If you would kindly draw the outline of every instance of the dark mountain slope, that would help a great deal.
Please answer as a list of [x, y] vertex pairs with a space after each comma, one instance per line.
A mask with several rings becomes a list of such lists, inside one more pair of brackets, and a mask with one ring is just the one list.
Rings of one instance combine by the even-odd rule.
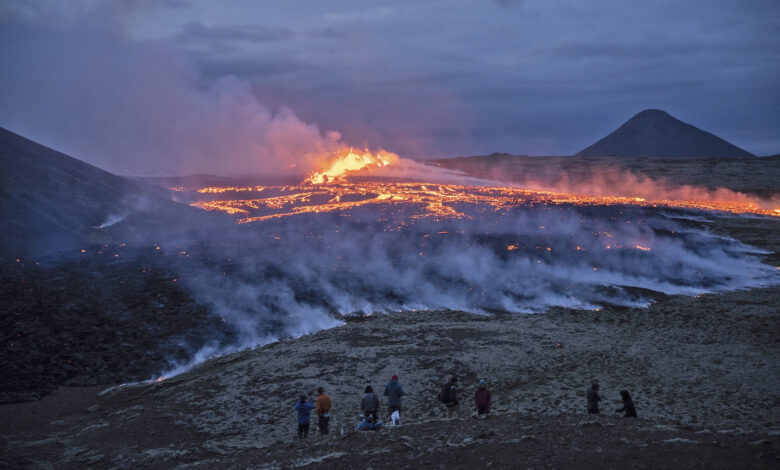
[[661, 110], [647, 109], [637, 114], [613, 132], [575, 155], [585, 157], [611, 156], [626, 157], [694, 158], [717, 157], [754, 157], [754, 155], [710, 133], [683, 122]]
[[196, 240], [204, 239], [212, 226], [232, 226], [231, 220], [171, 201], [168, 190], [119, 177], [0, 128], [0, 344], [0, 403], [37, 399], [61, 385], [94, 385], [147, 379], [171, 367], [171, 362], [186, 361], [193, 352], [209, 342], [224, 343], [230, 340], [231, 331], [203, 305], [198, 304], [176, 279], [199, 268], [201, 262]]
[[182, 229], [186, 222], [197, 222], [204, 218], [204, 214], [187, 206], [173, 202], [166, 190], [148, 185], [115, 175], [41, 145], [0, 127], [0, 252], [0, 256], [42, 255], [92, 244], [137, 240], [148, 237], [160, 237]]

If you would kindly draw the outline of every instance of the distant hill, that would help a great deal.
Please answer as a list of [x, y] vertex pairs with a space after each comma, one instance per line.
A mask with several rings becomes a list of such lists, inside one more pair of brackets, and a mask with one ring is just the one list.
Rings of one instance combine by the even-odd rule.
[[753, 157], [756, 156], [710, 133], [676, 119], [664, 111], [655, 109], [647, 109], [635, 115], [616, 130], [592, 145], [579, 152], [574, 156], [585, 157], [611, 156], [626, 157], [692, 158], [723, 157]]
[[89, 244], [136, 240], [148, 236], [161, 236], [182, 228], [176, 224], [201, 217], [202, 212], [171, 200], [168, 191], [115, 175], [41, 145], [0, 127], [0, 256], [38, 255], [71, 249]]

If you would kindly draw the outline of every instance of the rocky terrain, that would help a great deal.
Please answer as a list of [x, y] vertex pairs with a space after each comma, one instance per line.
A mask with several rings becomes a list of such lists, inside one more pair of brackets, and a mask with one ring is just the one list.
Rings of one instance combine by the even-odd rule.
[[[650, 308], [604, 308], [599, 311], [554, 309], [545, 314], [479, 316], [456, 312], [412, 312], [356, 318], [340, 327], [211, 360], [189, 372], [160, 382], [111, 387], [63, 388], [38, 402], [0, 406], [3, 462], [12, 467], [53, 468], [214, 468], [356, 467], [405, 468], [489, 465], [499, 468], [599, 467], [616, 468], [777, 468], [780, 427], [780, 313], [777, 309], [780, 286], [694, 297], [659, 297]], [[352, 432], [358, 421], [358, 401], [367, 383], [381, 390], [391, 374], [398, 374], [406, 390], [403, 427], [372, 432]], [[442, 421], [444, 411], [435, 396], [442, 381], [454, 373], [460, 377], [465, 404], [479, 377], [487, 380], [494, 394], [493, 417], [479, 420]], [[313, 434], [305, 445], [296, 443], [293, 403], [301, 393], [309, 393], [323, 385], [333, 400], [332, 435], [325, 439]], [[765, 261], [778, 264], [777, 220], [728, 219], [712, 227], [721, 233], [750, 235], [749, 241], [772, 251]], [[604, 417], [584, 415], [585, 390], [592, 378], [601, 380]], [[621, 389], [631, 390], [640, 419], [615, 418]]]
[[129, 247], [125, 244], [92, 246], [56, 262], [37, 262], [23, 258], [6, 262], [0, 268], [0, 291], [3, 297], [0, 334], [3, 346], [0, 350], [0, 404], [38, 399], [62, 385], [91, 385], [143, 380], [155, 377], [178, 361], [185, 362], [197, 348], [209, 341], [230, 341], [233, 331], [203, 305], [196, 303], [188, 292], [177, 284], [177, 276], [186, 257], [164, 249]]

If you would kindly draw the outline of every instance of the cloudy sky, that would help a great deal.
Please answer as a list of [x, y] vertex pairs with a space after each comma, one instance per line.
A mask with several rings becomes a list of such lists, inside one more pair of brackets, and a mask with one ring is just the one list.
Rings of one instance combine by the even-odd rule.
[[539, 155], [570, 155], [598, 140], [643, 108], [659, 108], [761, 156], [780, 152], [780, 2], [773, 0], [695, 0], [689, 1], [563, 0], [265, 1], [235, 0], [228, 2], [186, 0], [80, 1], [65, 2], [5, 0], [0, 6], [0, 125], [119, 173], [154, 174], [200, 171], [229, 173], [272, 170], [295, 166], [297, 156], [345, 145], [379, 147], [413, 158], [485, 154], [492, 152]]

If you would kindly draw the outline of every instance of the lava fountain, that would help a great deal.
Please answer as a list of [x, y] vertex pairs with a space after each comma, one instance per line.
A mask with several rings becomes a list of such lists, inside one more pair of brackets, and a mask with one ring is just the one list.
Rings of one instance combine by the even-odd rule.
[[373, 153], [367, 149], [362, 152], [357, 152], [352, 148], [348, 148], [336, 153], [336, 157], [325, 162], [324, 168], [319, 171], [314, 171], [305, 179], [304, 183], [309, 184], [319, 184], [340, 182], [345, 181], [346, 177], [351, 174], [355, 174], [361, 171], [369, 171], [373, 169], [395, 164], [399, 162], [399, 155], [381, 150], [376, 153]]

